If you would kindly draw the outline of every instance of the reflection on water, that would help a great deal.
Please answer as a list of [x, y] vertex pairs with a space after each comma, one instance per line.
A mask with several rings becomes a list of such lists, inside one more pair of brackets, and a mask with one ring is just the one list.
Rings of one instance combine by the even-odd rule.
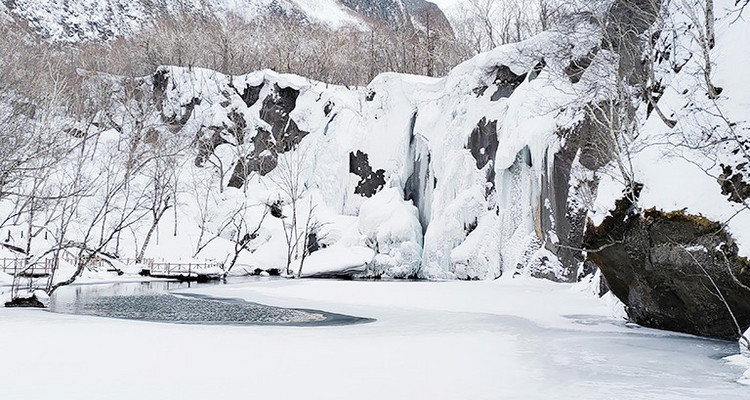
[[52, 297], [50, 303], [50, 310], [59, 313], [85, 315], [159, 322], [191, 324], [262, 325], [341, 325], [368, 322], [372, 320], [311, 310], [290, 309], [274, 307], [233, 299], [218, 299], [200, 295], [186, 294], [172, 295], [169, 291], [204, 285], [186, 282], [178, 282], [156, 281], [157, 282], [115, 283], [96, 285], [83, 285], [60, 288]]

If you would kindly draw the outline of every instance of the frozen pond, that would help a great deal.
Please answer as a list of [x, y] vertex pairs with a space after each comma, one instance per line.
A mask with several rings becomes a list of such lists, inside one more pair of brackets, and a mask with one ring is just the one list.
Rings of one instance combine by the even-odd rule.
[[[238, 299], [222, 298], [186, 293], [174, 294], [169, 291], [199, 286], [198, 283], [155, 281], [154, 282], [122, 283], [72, 286], [59, 289], [51, 299], [49, 308], [51, 312], [169, 323], [192, 324], [248, 325], [278, 325], [289, 326], [342, 325], [371, 322], [371, 319], [361, 318], [321, 311], [275, 307], [267, 306]], [[202, 285], [218, 285], [215, 283]]]
[[[168, 284], [177, 300], [238, 299], [316, 315], [315, 309], [346, 315], [375, 317], [376, 322], [305, 329], [274, 321], [270, 324], [200, 323], [144, 323], [137, 319], [94, 318], [70, 313], [56, 313], [35, 309], [0, 309], [0, 361], [0, 399], [98, 399], [117, 400], [178, 398], [184, 400], [259, 398], [264, 399], [314, 399], [337, 400], [366, 399], [493, 400], [497, 399], [564, 400], [687, 400], [750, 399], [750, 387], [736, 383], [746, 369], [729, 365], [722, 357], [738, 352], [737, 344], [639, 327], [611, 316], [608, 303], [568, 285], [521, 279], [492, 282], [373, 282], [301, 280], [257, 280], [236, 284], [202, 285]], [[91, 297], [101, 300], [116, 297], [118, 301], [135, 296], [163, 296], [164, 292], [152, 285], [124, 284], [116, 285], [80, 285], [57, 293], [56, 308], [65, 303], [80, 315]], [[183, 306], [206, 307], [205, 313], [214, 312], [212, 305], [187, 303]], [[159, 299], [170, 319], [177, 313]], [[224, 309], [225, 319], [241, 311]], [[280, 318], [273, 310], [269, 317]]]

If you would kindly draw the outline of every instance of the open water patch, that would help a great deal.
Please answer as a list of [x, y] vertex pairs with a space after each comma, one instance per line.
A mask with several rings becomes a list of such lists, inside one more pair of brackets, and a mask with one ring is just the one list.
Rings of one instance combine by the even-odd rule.
[[121, 283], [101, 285], [85, 285], [61, 288], [52, 296], [49, 308], [51, 312], [165, 323], [211, 325], [259, 325], [282, 326], [337, 326], [373, 322], [373, 319], [356, 317], [316, 310], [294, 309], [268, 306], [239, 299], [228, 299], [188, 293], [170, 294], [169, 290], [182, 289], [192, 286], [188, 283], [168, 282], [143, 282], [139, 283]]

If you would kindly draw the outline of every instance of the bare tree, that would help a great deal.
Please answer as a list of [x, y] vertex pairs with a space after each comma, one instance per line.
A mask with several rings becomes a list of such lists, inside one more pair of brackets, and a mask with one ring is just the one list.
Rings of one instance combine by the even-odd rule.
[[225, 273], [229, 274], [235, 265], [241, 253], [245, 251], [252, 253], [257, 249], [257, 244], [256, 239], [258, 239], [263, 224], [270, 210], [263, 204], [257, 206], [263, 206], [263, 212], [261, 217], [256, 223], [252, 223], [247, 214], [251, 208], [244, 202], [242, 206], [235, 210], [231, 215], [229, 219], [231, 224], [232, 232], [232, 241], [234, 244], [233, 254], [231, 259], [225, 269]]
[[[301, 148], [280, 154], [277, 168], [268, 176], [274, 185], [282, 194], [275, 206], [278, 211], [273, 215], [281, 220], [287, 246], [286, 263], [286, 274], [291, 276], [291, 266], [294, 260], [298, 260], [305, 252], [304, 247], [300, 253], [300, 247], [306, 246], [306, 240], [309, 235], [309, 229], [313, 226], [314, 218], [314, 208], [311, 204], [307, 211], [305, 226], [301, 226], [302, 214], [300, 203], [307, 191], [307, 184], [304, 176], [307, 149]], [[286, 205], [290, 215], [283, 215], [283, 211], [279, 205]]]

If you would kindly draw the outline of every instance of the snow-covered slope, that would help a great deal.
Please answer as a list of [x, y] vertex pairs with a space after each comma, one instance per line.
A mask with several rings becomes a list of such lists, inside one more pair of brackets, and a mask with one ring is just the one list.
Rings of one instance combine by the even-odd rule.
[[[250, 20], [271, 16], [304, 21], [333, 28], [352, 27], [356, 29], [366, 29], [372, 21], [376, 21], [396, 29], [407, 27], [411, 28], [413, 16], [401, 0], [350, 1], [344, 0], [158, 0], [154, 1], [140, 0], [3, 0], [3, 4], [44, 35], [60, 41], [74, 42], [88, 40], [108, 39], [137, 32], [144, 24], [156, 18], [179, 14], [201, 14], [221, 18], [231, 15]], [[434, 19], [445, 25], [447, 21], [439, 9], [433, 9]], [[422, 0], [409, 0], [418, 3], [430, 4]]]
[[177, 13], [203, 13], [214, 14], [220, 17], [233, 14], [249, 20], [268, 15], [275, 15], [290, 18], [302, 18], [334, 28], [345, 26], [363, 26], [363, 20], [334, 0], [311, 1], [307, 0], [243, 0], [239, 1], [221, 0], [161, 0], [157, 1], [97, 0], [78, 0], [74, 1], [50, 0], [9, 0], [4, 2], [12, 11], [28, 21], [45, 35], [57, 40], [68, 41], [107, 39], [135, 32], [145, 23], [151, 19]]

